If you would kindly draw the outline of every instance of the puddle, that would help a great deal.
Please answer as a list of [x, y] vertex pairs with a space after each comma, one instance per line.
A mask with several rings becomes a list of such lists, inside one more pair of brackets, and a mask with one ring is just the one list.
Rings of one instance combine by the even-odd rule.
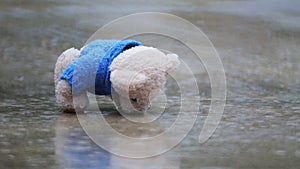
[[[300, 81], [300, 59], [299, 55], [300, 35], [298, 2], [290, 0], [283, 2], [276, 0], [270, 2], [259, 0], [233, 1], [207, 0], [193, 1], [131, 1], [127, 3], [117, 1], [98, 3], [94, 1], [68, 1], [62, 2], [57, 0], [41, 1], [31, 0], [24, 2], [13, 0], [0, 3], [0, 48], [2, 52], [0, 66], [0, 168], [107, 168], [111, 169], [156, 168], [214, 169], [247, 168], [300, 168], [300, 146]], [[64, 50], [71, 47], [80, 48], [94, 31], [107, 22], [127, 14], [144, 11], [157, 11], [173, 13], [190, 21], [200, 27], [210, 38], [217, 49], [224, 64], [228, 87], [228, 100], [222, 120], [213, 136], [204, 144], [198, 144], [199, 132], [207, 115], [210, 102], [210, 83], [205, 69], [200, 67], [196, 75], [202, 101], [198, 118], [193, 129], [180, 145], [163, 155], [147, 159], [129, 159], [115, 156], [100, 148], [88, 137], [80, 126], [75, 115], [62, 114], [55, 105], [53, 78], [53, 69], [57, 56]], [[107, 102], [102, 109], [106, 119], [111, 122], [114, 128], [124, 134], [143, 137], [162, 132], [172, 124], [176, 118], [180, 103], [177, 96], [177, 86], [171, 82], [166, 91], [170, 94], [169, 109], [154, 125], [140, 126], [132, 125], [117, 114], [111, 103]], [[189, 53], [183, 49], [179, 56], [188, 57]], [[183, 77], [187, 85], [192, 79]], [[191, 91], [190, 96], [196, 95]], [[150, 41], [156, 41], [155, 37]]]

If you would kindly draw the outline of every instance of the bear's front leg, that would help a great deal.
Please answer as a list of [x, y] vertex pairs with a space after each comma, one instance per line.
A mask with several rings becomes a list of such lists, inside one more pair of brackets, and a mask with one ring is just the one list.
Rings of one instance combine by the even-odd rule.
[[87, 92], [85, 91], [79, 94], [80, 95], [76, 95], [74, 96], [73, 94], [73, 104], [76, 111], [83, 111], [89, 104], [88, 95], [87, 97]]
[[55, 92], [58, 106], [65, 112], [73, 113], [75, 110], [80, 111], [84, 110], [89, 104], [88, 98], [86, 92], [83, 92], [77, 95], [72, 96], [72, 94], [70, 86], [67, 81], [63, 80], [59, 80], [57, 84]]

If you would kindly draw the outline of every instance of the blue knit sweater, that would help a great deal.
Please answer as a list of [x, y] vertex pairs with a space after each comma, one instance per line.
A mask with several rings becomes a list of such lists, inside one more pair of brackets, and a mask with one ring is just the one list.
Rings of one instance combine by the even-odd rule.
[[[79, 58], [71, 63], [63, 72], [60, 77], [60, 79], [64, 79], [68, 82], [72, 89], [72, 94], [76, 95], [86, 90], [97, 95], [110, 95], [111, 93], [110, 70], [110, 66], [114, 59], [123, 51], [136, 46], [143, 45], [139, 42], [134, 40], [95, 40], [84, 47], [80, 54]], [[91, 90], [95, 89], [95, 91]], [[95, 86], [95, 88], [92, 87]]]

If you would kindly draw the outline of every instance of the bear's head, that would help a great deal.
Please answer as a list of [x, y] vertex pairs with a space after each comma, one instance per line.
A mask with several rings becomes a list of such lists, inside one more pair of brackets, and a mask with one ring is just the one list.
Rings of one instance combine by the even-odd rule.
[[127, 113], [138, 112], [146, 112], [151, 105], [151, 101], [158, 93], [163, 87], [167, 79], [167, 75], [179, 65], [179, 61], [177, 55], [173, 54], [165, 54], [159, 50], [155, 48], [142, 46], [138, 46], [127, 50], [120, 54], [113, 62], [110, 68], [111, 72], [111, 76], [110, 79], [112, 83], [112, 97], [114, 102], [116, 106], [119, 111]]

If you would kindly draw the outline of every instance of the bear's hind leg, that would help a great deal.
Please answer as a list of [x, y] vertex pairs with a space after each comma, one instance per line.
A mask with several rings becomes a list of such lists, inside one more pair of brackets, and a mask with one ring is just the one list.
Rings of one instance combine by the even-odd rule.
[[56, 97], [56, 101], [59, 107], [65, 112], [75, 112], [75, 110], [73, 104], [73, 100], [71, 90], [71, 88], [67, 81], [63, 80], [60, 79], [60, 76], [65, 69], [75, 60], [79, 58], [80, 54], [80, 51], [74, 48], [70, 48], [62, 53], [58, 58], [55, 67], [54, 73], [55, 93]]

